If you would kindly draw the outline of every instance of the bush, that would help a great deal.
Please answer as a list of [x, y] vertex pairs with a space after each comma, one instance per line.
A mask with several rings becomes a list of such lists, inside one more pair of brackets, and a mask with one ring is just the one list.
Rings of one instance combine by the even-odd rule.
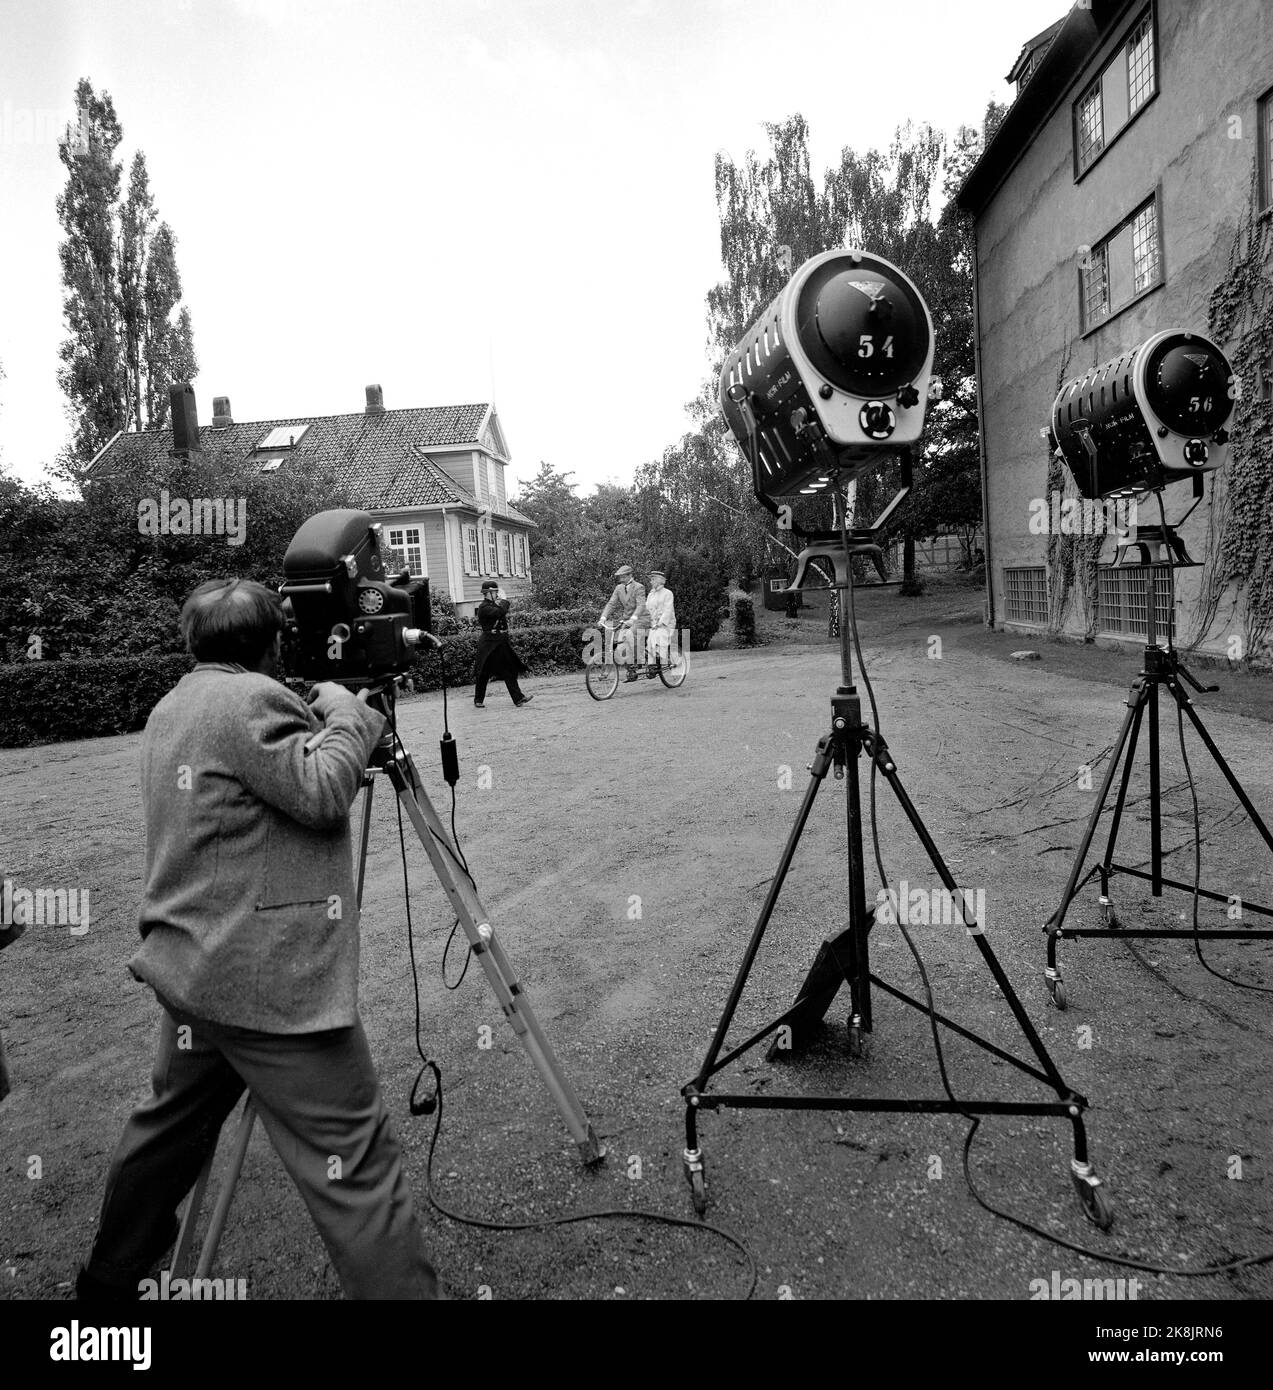
[[192, 656], [180, 655], [34, 661], [0, 667], [0, 746], [13, 747], [132, 732], [143, 727], [152, 707], [195, 665]]
[[[592, 624], [566, 624], [522, 629], [512, 643], [533, 676], [582, 668], [586, 632]], [[444, 639], [442, 653], [418, 653], [409, 674], [414, 688], [419, 691], [440, 690], [444, 665], [448, 688], [472, 685], [474, 663], [480, 632], [466, 631]]]
[[680, 550], [672, 561], [666, 584], [673, 592], [678, 627], [690, 629], [692, 651], [704, 651], [719, 628], [723, 611], [721, 604], [722, 578], [714, 566], [696, 551]]
[[741, 590], [732, 590], [729, 598], [735, 645], [740, 648], [757, 645], [754, 605], [749, 595]]
[[[0, 667], [0, 747], [15, 747], [134, 732], [143, 728], [152, 708], [195, 664], [191, 655], [35, 661]], [[514, 647], [534, 676], [582, 668], [585, 633], [594, 623], [523, 628], [515, 640]], [[471, 686], [479, 632], [465, 631], [444, 638], [442, 651], [448, 687]], [[443, 666], [437, 653], [433, 649], [415, 653], [407, 674], [414, 689], [428, 691], [441, 689]], [[289, 679], [287, 685], [303, 694], [311, 682]]]

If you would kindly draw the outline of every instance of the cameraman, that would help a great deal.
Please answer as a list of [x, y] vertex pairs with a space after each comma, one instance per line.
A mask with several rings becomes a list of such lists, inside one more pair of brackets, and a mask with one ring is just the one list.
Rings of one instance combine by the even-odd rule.
[[277, 1153], [307, 1205], [348, 1298], [428, 1298], [443, 1297], [424, 1248], [402, 1162], [357, 1010], [359, 941], [348, 816], [385, 718], [335, 682], [317, 685], [308, 705], [275, 679], [283, 619], [278, 596], [255, 582], [213, 579], [194, 590], [180, 612], [181, 631], [198, 664], [153, 708], [142, 739], [142, 787], [147, 837], [140, 948], [128, 965], [135, 977], [153, 988], [163, 1010], [152, 1095], [129, 1119], [111, 1164], [96, 1241], [76, 1284], [80, 1299], [136, 1299], [139, 1285], [176, 1237], [178, 1208], [215, 1145], [222, 1124], [246, 1087]]

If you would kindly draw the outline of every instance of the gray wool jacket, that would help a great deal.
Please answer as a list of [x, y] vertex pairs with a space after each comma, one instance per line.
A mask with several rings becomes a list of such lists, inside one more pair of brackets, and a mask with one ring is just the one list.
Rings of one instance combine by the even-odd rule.
[[[211, 1021], [269, 1033], [297, 1034], [351, 1026], [356, 1022], [359, 944], [348, 815], [372, 751], [385, 725], [385, 717], [346, 691], [324, 692], [311, 707], [275, 679], [229, 664], [201, 663], [153, 708], [143, 735], [141, 775], [147, 839], [144, 889], [139, 922], [143, 943], [128, 965], [133, 975], [185, 1012]], [[323, 740], [309, 753], [303, 745], [324, 728]]]

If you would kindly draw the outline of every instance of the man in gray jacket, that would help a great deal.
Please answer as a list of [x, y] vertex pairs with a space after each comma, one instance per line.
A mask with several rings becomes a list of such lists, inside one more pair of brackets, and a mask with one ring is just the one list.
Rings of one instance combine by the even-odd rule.
[[81, 1298], [131, 1298], [175, 1237], [177, 1208], [192, 1186], [226, 1118], [245, 1088], [322, 1237], [347, 1296], [357, 1298], [435, 1298], [439, 1294], [357, 1009], [359, 941], [348, 814], [386, 720], [363, 700], [333, 682], [317, 685], [307, 704], [275, 679], [283, 620], [278, 597], [260, 584], [229, 579], [200, 585], [181, 610], [181, 631], [198, 663], [152, 711], [142, 741], [142, 785], [147, 838], [140, 948], [128, 965], [134, 976], [152, 987], [163, 1009], [152, 1096], [130, 1117], [111, 1164], [97, 1237], [76, 1289]]

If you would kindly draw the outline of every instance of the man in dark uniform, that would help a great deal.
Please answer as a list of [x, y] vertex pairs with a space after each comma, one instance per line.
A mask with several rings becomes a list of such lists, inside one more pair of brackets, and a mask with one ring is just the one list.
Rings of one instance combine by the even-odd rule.
[[529, 703], [533, 696], [523, 694], [516, 678], [528, 669], [515, 652], [509, 639], [507, 615], [510, 605], [497, 583], [487, 582], [482, 585], [482, 600], [475, 613], [483, 632], [476, 649], [475, 670], [475, 708], [483, 709], [488, 682], [492, 679], [503, 679], [515, 706], [519, 708]]

